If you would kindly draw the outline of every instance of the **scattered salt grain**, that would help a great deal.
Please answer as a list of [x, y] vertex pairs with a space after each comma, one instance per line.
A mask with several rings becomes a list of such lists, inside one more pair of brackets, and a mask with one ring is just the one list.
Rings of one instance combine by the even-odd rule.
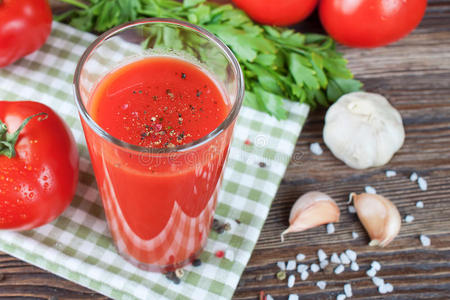
[[290, 288], [292, 288], [294, 286], [295, 282], [295, 275], [291, 274], [288, 278], [288, 282], [287, 286]]
[[415, 172], [413, 172], [410, 176], [410, 181], [415, 182], [418, 178], [418, 174]]
[[296, 260], [299, 261], [303, 261], [304, 260], [306, 256], [304, 254], [300, 253], [298, 255], [297, 253]]
[[404, 220], [406, 223], [410, 223], [414, 221], [414, 216], [410, 215], [406, 215], [404, 219]]
[[426, 191], [427, 189], [427, 182], [423, 177], [419, 177], [418, 179], [418, 183], [419, 187], [422, 191]]
[[342, 264], [347, 265], [351, 263], [351, 260], [349, 258], [345, 253], [341, 253], [340, 255], [340, 259]]
[[348, 208], [349, 213], [353, 213], [352, 214], [356, 213], [356, 210], [354, 206], [353, 205], [349, 205]]
[[285, 262], [281, 261], [278, 261], [277, 264], [278, 268], [283, 271], [286, 270], [286, 266]]
[[307, 271], [302, 271], [304, 272], [301, 272], [300, 276], [302, 281], [304, 281], [308, 278], [309, 274]]
[[374, 277], [376, 275], [377, 271], [373, 268], [369, 269], [366, 273], [369, 277]]
[[330, 234], [334, 233], [335, 232], [335, 228], [333, 223], [328, 223], [326, 229], [327, 227], [327, 233]]
[[420, 240], [423, 246], [426, 247], [430, 246], [431, 245], [431, 241], [429, 237], [425, 235], [420, 235]]
[[297, 265], [297, 264], [295, 260], [290, 260], [287, 262], [286, 269], [287, 271], [291, 271], [296, 269]]
[[345, 252], [345, 253], [349, 259], [353, 262], [354, 261], [356, 261], [357, 257], [357, 253], [354, 251], [350, 249], [347, 249]]
[[338, 266], [334, 269], [334, 273], [337, 274], [341, 274], [345, 269], [345, 268], [342, 264]]
[[320, 269], [319, 265], [318, 265], [314, 263], [312, 265], [311, 263], [310, 269], [313, 273], [317, 273]]
[[299, 300], [299, 296], [295, 294], [290, 294], [288, 298], [288, 300]]
[[328, 260], [324, 260], [320, 262], [320, 267], [321, 269], [325, 269], [329, 264], [329, 261]]
[[318, 155], [322, 155], [323, 153], [323, 151], [319, 143], [315, 142], [317, 143], [314, 143], [310, 144], [310, 150], [313, 154]]
[[266, 295], [265, 299], [268, 300], [274, 300], [274, 299], [270, 294], [266, 294]]
[[352, 237], [353, 239], [357, 239], [359, 236], [359, 234], [357, 232], [353, 231], [352, 233]]
[[376, 194], [376, 189], [371, 186], [365, 186], [365, 192], [371, 194]]
[[389, 293], [393, 292], [394, 288], [392, 284], [388, 283], [385, 284], [385, 288], [387, 292], [388, 293]]
[[393, 177], [397, 175], [396, 171], [392, 170], [387, 170], [386, 172], [386, 176], [389, 177]]
[[352, 262], [350, 266], [351, 270], [356, 272], [359, 271], [359, 264], [358, 266], [357, 262]]
[[381, 264], [377, 261], [372, 261], [371, 266], [375, 271], [380, 271], [381, 269]]
[[323, 260], [327, 259], [327, 254], [323, 251], [325, 250], [319, 249], [317, 253], [319, 261], [323, 261]]
[[324, 290], [326, 287], [326, 282], [324, 281], [318, 281], [316, 284], [319, 289]]
[[423, 201], [420, 201], [416, 202], [416, 207], [419, 208], [423, 208], [424, 206], [424, 205]]
[[234, 251], [229, 249], [228, 248], [225, 252], [225, 257], [224, 255], [225, 259], [226, 259], [230, 261], [234, 261], [235, 255]]
[[372, 281], [374, 284], [375, 285], [378, 287], [382, 285], [384, 285], [384, 280], [382, 278], [376, 277], [372, 277]]
[[337, 264], [341, 264], [341, 259], [340, 261], [339, 256], [335, 253], [334, 252], [331, 256], [331, 262]]
[[344, 287], [344, 292], [346, 296], [347, 297], [349, 298], [353, 296], [352, 291], [352, 289], [351, 284], [347, 283], [349, 284], [345, 284]]
[[339, 294], [338, 296], [337, 294], [336, 300], [345, 300], [346, 298], [345, 294]]
[[299, 264], [297, 267], [297, 271], [298, 273], [302, 273], [308, 270], [309, 266], [305, 264]]
[[387, 292], [386, 286], [384, 283], [382, 286], [381, 284], [378, 288], [378, 292], [381, 294], [386, 294]]

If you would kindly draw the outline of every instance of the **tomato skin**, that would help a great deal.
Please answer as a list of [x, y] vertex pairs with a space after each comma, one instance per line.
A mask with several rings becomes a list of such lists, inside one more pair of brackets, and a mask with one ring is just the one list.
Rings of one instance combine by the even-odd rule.
[[0, 67], [4, 67], [29, 54], [40, 48], [45, 42], [51, 31], [52, 17], [52, 13], [47, 0], [2, 0], [0, 3]]
[[262, 24], [281, 26], [286, 26], [295, 24], [307, 18], [313, 11], [317, 4], [318, 0], [232, 0], [236, 5], [243, 10], [254, 20]]
[[53, 110], [41, 103], [28, 101], [0, 101], [0, 120], [6, 124], [10, 133], [14, 132], [22, 123], [28, 117], [41, 112], [47, 113], [47, 118], [41, 116], [33, 118], [21, 131], [16, 145], [16, 156], [12, 158], [2, 155], [0, 157], [0, 229], [19, 230], [28, 230], [49, 223], [62, 213], [71, 201], [74, 195], [78, 180], [78, 167], [79, 157], [75, 141], [69, 128], [64, 122]]
[[396, 41], [410, 33], [420, 22], [425, 12], [427, 0], [321, 0], [319, 7], [319, 15], [323, 26], [330, 36], [342, 44], [353, 47], [370, 48], [383, 46]]

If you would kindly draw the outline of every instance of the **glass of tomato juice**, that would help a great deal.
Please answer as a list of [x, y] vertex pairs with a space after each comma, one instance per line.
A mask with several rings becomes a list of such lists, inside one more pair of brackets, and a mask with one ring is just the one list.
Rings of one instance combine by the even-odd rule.
[[244, 94], [243, 76], [238, 62], [230, 50], [215, 36], [201, 28], [185, 22], [169, 19], [144, 19], [122, 25], [108, 31], [96, 39], [87, 49], [78, 63], [74, 78], [75, 97], [92, 163], [111, 234], [119, 253], [132, 263], [145, 270], [167, 272], [183, 266], [194, 260], [202, 250], [209, 234], [236, 118], [241, 107]]

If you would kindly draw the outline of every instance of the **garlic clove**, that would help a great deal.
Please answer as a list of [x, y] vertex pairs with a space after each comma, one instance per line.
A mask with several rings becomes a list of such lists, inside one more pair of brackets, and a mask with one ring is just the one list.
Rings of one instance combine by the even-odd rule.
[[309, 192], [303, 195], [296, 201], [291, 210], [289, 221], [290, 225], [286, 230], [281, 233], [281, 241], [284, 242], [284, 235], [291, 232], [299, 232], [318, 226], [329, 223], [339, 222], [340, 213], [339, 209], [335, 201], [331, 197], [326, 194], [321, 192], [313, 191], [314, 192]]
[[378, 246], [385, 247], [398, 235], [401, 225], [401, 217], [397, 208], [389, 199], [377, 194], [373, 194], [363, 193], [359, 195], [352, 193], [352, 197], [357, 214], [359, 219], [368, 233], [371, 239], [370, 246]]

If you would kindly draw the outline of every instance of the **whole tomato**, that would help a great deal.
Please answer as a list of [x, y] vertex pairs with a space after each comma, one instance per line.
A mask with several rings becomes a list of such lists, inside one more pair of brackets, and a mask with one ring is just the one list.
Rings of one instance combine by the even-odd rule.
[[71, 201], [74, 195], [78, 179], [78, 164], [79, 158], [75, 141], [70, 130], [64, 122], [53, 110], [41, 103], [28, 101], [16, 102], [0, 101], [0, 229], [25, 230], [35, 228], [51, 221], [61, 214]]
[[410, 33], [420, 22], [425, 12], [427, 0], [321, 0], [319, 7], [319, 14], [321, 22], [325, 29], [334, 39], [343, 44], [348, 46], [355, 47], [369, 48], [383, 46], [396, 41]]
[[318, 0], [232, 0], [236, 5], [243, 10], [254, 20], [262, 24], [281, 26], [288, 26], [300, 22], [309, 16], [317, 5]]
[[29, 54], [40, 48], [45, 42], [51, 31], [52, 15], [50, 7], [47, 0], [0, 0], [0, 67], [4, 67]]

